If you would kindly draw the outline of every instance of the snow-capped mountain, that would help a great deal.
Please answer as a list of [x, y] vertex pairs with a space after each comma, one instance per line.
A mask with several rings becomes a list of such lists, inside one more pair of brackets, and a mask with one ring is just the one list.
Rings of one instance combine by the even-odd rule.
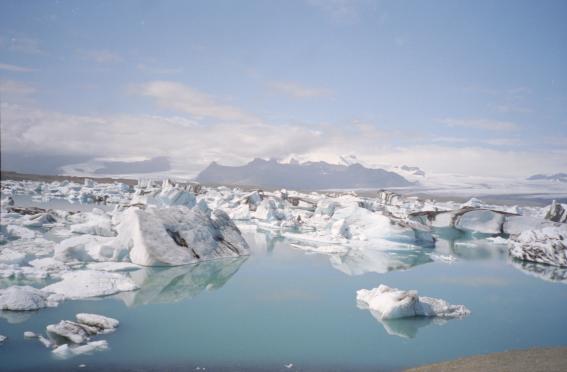
[[358, 163], [348, 165], [340, 164], [331, 164], [324, 162], [305, 162], [291, 161], [287, 163], [281, 163], [275, 160], [255, 159], [248, 164], [241, 166], [224, 166], [213, 162], [197, 176], [196, 180], [203, 183], [242, 185], [251, 185], [276, 188], [280, 187], [313, 190], [320, 189], [365, 188], [400, 187], [413, 185], [408, 180], [396, 173], [380, 169], [368, 168]]

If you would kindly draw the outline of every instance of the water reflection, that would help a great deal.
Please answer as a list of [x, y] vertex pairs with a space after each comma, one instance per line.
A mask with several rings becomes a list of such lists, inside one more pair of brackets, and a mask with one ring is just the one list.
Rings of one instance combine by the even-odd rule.
[[517, 260], [512, 258], [510, 261], [511, 265], [528, 275], [539, 278], [539, 279], [551, 282], [556, 282], [560, 283], [567, 284], [567, 268], [563, 267], [559, 267], [553, 266], [537, 263]]
[[385, 251], [372, 249], [356, 249], [352, 248], [345, 254], [335, 254], [330, 256], [330, 262], [334, 268], [348, 275], [360, 275], [371, 272], [380, 273], [385, 273], [396, 270], [403, 270], [411, 268], [418, 265], [428, 263], [433, 261], [425, 250], [389, 250]]
[[206, 290], [213, 290], [221, 287], [238, 271], [242, 264], [246, 261], [247, 257], [240, 257], [236, 258], [222, 259], [201, 262], [194, 265], [188, 265], [169, 268], [146, 268], [132, 272], [129, 275], [141, 289], [136, 291], [122, 293], [116, 296], [121, 299], [129, 306], [136, 306], [145, 304], [172, 303], [191, 298]]
[[453, 239], [437, 239], [435, 247], [435, 253], [454, 257], [466, 260], [504, 260], [508, 258], [507, 247], [505, 244], [497, 244], [485, 239], [467, 239], [463, 240]]
[[402, 319], [381, 320], [378, 314], [371, 311], [370, 312], [377, 321], [381, 323], [385, 330], [389, 335], [412, 339], [416, 337], [419, 329], [427, 326], [431, 324], [436, 325], [443, 325], [447, 323], [447, 320], [441, 318], [429, 317], [418, 317]]

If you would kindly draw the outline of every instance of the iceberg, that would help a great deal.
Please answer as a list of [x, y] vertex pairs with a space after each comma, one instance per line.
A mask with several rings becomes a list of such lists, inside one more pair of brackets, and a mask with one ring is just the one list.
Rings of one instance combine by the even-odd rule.
[[48, 291], [39, 290], [30, 286], [12, 286], [6, 289], [0, 289], [0, 310], [21, 311], [29, 311], [36, 310], [47, 307], [52, 307], [57, 306], [59, 301], [61, 300], [61, 296], [54, 295]]
[[470, 314], [470, 311], [463, 305], [452, 305], [443, 300], [429, 297], [418, 296], [417, 291], [405, 291], [389, 287], [385, 285], [381, 285], [371, 290], [363, 289], [357, 291], [357, 303], [360, 308], [370, 310], [377, 319], [384, 320], [405, 318], [422, 317], [461, 318]]
[[71, 346], [68, 344], [63, 344], [54, 349], [52, 352], [57, 358], [62, 359], [68, 359], [79, 355], [88, 354], [97, 351], [108, 350], [108, 342], [105, 340], [99, 340], [97, 341], [93, 341], [86, 344], [85, 345]]
[[556, 226], [549, 226], [538, 229], [524, 231], [518, 235], [510, 237], [508, 245], [510, 256], [520, 260], [540, 263], [562, 267], [567, 267], [567, 224], [559, 224]]
[[115, 319], [108, 317], [96, 314], [84, 313], [80, 313], [75, 315], [78, 323], [82, 324], [99, 329], [99, 332], [111, 330], [115, 329], [119, 325], [119, 321]]
[[92, 327], [82, 324], [66, 320], [63, 320], [56, 324], [51, 324], [46, 327], [47, 332], [49, 336], [58, 339], [63, 340], [77, 344], [80, 344], [85, 342], [90, 338], [88, 337], [97, 333], [96, 328]]
[[125, 246], [131, 247], [129, 255], [132, 263], [144, 266], [172, 266], [188, 264], [204, 260], [245, 255], [249, 254], [249, 247], [237, 228], [225, 212], [216, 209], [210, 216], [196, 208], [191, 209], [184, 207], [156, 208], [139, 209], [135, 207], [129, 207], [120, 217], [118, 240]]

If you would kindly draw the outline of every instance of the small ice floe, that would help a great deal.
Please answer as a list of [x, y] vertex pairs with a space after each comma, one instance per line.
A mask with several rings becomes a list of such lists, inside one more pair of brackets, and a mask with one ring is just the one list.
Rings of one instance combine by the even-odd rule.
[[430, 254], [431, 258], [435, 261], [437, 261], [450, 264], [457, 262], [457, 258], [453, 256], [448, 255], [436, 254]]
[[2, 345], [7, 339], [7, 337], [2, 335], [0, 335], [0, 345]]
[[284, 367], [288, 369], [290, 369], [295, 365], [292, 363], [288, 363], [290, 364], [285, 364]]
[[470, 314], [470, 311], [463, 305], [452, 305], [443, 300], [429, 297], [418, 296], [417, 291], [405, 291], [389, 287], [385, 285], [381, 285], [371, 290], [363, 289], [357, 291], [357, 303], [360, 308], [370, 310], [376, 318], [384, 320], [404, 318], [419, 317], [461, 318]]
[[76, 317], [78, 322], [85, 325], [98, 328], [100, 332], [104, 332], [110, 330], [114, 330], [119, 325], [119, 321], [115, 319], [108, 317], [96, 314], [84, 313], [80, 313], [76, 315]]
[[139, 287], [128, 277], [121, 273], [108, 272], [91, 270], [78, 270], [64, 273], [61, 276], [62, 280], [47, 286], [43, 288], [44, 291], [56, 293], [62, 295], [67, 299], [79, 299], [93, 297], [110, 295], [121, 292], [136, 290]]
[[12, 286], [5, 289], [0, 289], [0, 310], [21, 311], [27, 311], [36, 310], [47, 307], [53, 307], [58, 305], [58, 302], [62, 300], [61, 296], [42, 290], [34, 288], [30, 286]]
[[62, 359], [68, 359], [76, 356], [85, 354], [89, 354], [96, 351], [102, 351], [108, 349], [108, 342], [105, 340], [91, 341], [84, 345], [74, 345], [64, 344], [57, 347], [52, 352], [57, 358]]
[[98, 333], [96, 328], [86, 325], [71, 321], [63, 320], [56, 324], [51, 324], [46, 327], [46, 329], [49, 335], [56, 338], [58, 337], [63, 339], [68, 342], [79, 344], [86, 342], [89, 338], [89, 336], [94, 335]]
[[[107, 333], [113, 331], [119, 324], [118, 320], [96, 314], [80, 313], [76, 315], [77, 322], [63, 320], [56, 324], [51, 324], [46, 327], [49, 336], [54, 340], [64, 343], [53, 350], [53, 353], [59, 358], [67, 359], [74, 356], [101, 350], [108, 349], [108, 343], [103, 340], [90, 342], [90, 337], [95, 335]], [[51, 347], [51, 343], [47, 344], [43, 343], [48, 347]]]
[[36, 338], [39, 336], [33, 332], [29, 331], [25, 331], [24, 334], [24, 338], [29, 338], [27, 339]]
[[510, 256], [520, 260], [540, 263], [562, 267], [567, 267], [567, 224], [559, 224], [556, 226], [550, 226], [539, 229], [529, 230], [523, 232], [516, 236], [511, 236], [509, 240], [508, 247]]

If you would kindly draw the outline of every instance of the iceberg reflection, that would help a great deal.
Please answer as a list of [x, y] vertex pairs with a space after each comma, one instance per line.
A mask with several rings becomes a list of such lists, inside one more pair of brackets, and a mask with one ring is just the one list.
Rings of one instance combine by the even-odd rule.
[[370, 249], [351, 249], [345, 254], [335, 254], [330, 256], [330, 262], [334, 268], [348, 275], [360, 275], [371, 272], [380, 273], [385, 273], [396, 270], [403, 270], [411, 268], [418, 265], [428, 263], [433, 261], [429, 255], [423, 250], [389, 250], [385, 251]]
[[141, 289], [133, 292], [125, 292], [118, 295], [128, 306], [135, 306], [147, 304], [172, 303], [191, 298], [206, 290], [211, 290], [220, 288], [238, 271], [242, 264], [246, 261], [247, 257], [239, 257], [206, 261], [192, 265], [188, 265], [165, 268], [149, 267], [130, 273], [130, 276]]
[[528, 275], [535, 277], [539, 279], [551, 282], [557, 282], [567, 284], [567, 268], [563, 267], [552, 266], [544, 264], [532, 262], [516, 260], [517, 259], [511, 259], [510, 262], [512, 266]]

